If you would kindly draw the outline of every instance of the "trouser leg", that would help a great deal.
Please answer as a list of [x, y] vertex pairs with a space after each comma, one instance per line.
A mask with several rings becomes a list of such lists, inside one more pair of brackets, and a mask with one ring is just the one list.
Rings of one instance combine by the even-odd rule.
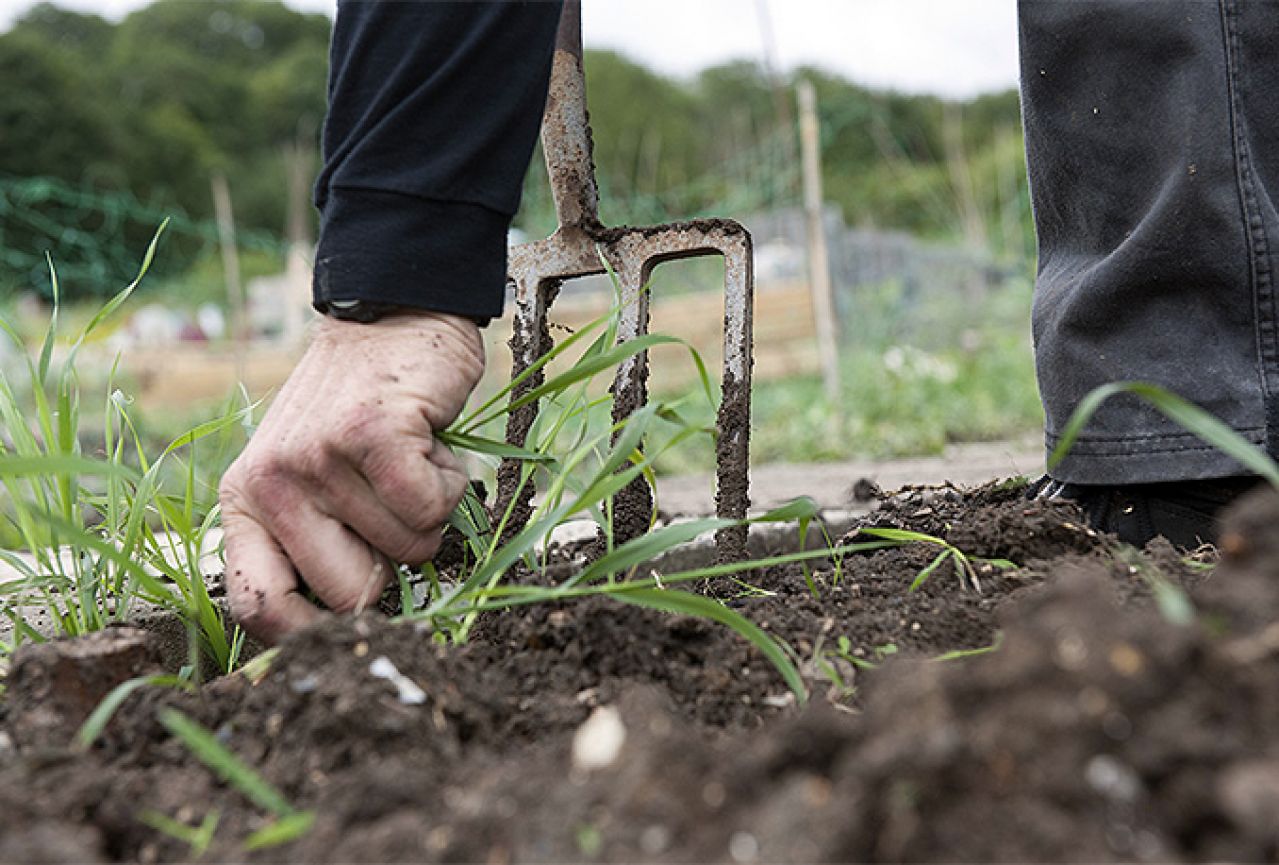
[[[1279, 111], [1273, 103], [1279, 80], [1279, 3], [1242, 0], [1022, 0], [1019, 4], [1023, 105], [1028, 164], [1039, 244], [1039, 264], [1033, 318], [1037, 370], [1047, 419], [1047, 445], [1052, 449], [1076, 405], [1091, 390], [1110, 381], [1139, 380], [1159, 384], [1205, 407], [1252, 441], [1279, 455], [1279, 348], [1274, 277], [1279, 221], [1269, 190], [1279, 193]], [[1231, 476], [1244, 469], [1134, 397], [1120, 396], [1106, 404], [1053, 476], [1077, 484], [1128, 484]]]

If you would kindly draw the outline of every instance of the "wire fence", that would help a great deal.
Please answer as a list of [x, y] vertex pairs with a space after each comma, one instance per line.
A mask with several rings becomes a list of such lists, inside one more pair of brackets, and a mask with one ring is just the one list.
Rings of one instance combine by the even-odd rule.
[[[129, 192], [71, 185], [58, 179], [42, 177], [17, 177], [0, 174], [0, 298], [31, 289], [47, 296], [50, 289], [49, 258], [56, 267], [60, 281], [76, 286], [82, 294], [105, 295], [125, 284], [136, 274], [146, 244], [167, 218], [165, 252], [154, 265], [157, 274], [181, 272], [199, 258], [216, 250], [219, 230], [213, 221], [192, 218], [176, 205], [144, 202]], [[287, 246], [280, 236], [260, 230], [237, 231], [237, 245], [243, 250], [256, 250], [283, 258]]]

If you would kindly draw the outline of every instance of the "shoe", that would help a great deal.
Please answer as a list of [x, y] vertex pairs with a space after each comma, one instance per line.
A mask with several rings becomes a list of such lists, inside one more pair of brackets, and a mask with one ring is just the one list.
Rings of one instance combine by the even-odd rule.
[[1064, 483], [1045, 476], [1028, 487], [1028, 498], [1046, 501], [1068, 501], [1078, 506], [1093, 529], [1115, 535], [1123, 542], [1141, 548], [1156, 536], [1162, 536], [1178, 547], [1189, 549], [1216, 542], [1220, 531], [1219, 516], [1222, 509], [1262, 482], [1256, 477], [1241, 477], [1119, 486], [1099, 486]]

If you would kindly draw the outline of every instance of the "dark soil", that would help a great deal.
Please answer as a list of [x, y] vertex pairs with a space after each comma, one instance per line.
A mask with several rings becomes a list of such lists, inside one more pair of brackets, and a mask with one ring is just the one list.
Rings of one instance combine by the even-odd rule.
[[[153, 688], [131, 696], [93, 749], [79, 753], [22, 724], [40, 704], [32, 689], [18, 687], [19, 658], [2, 708], [10, 745], [0, 750], [0, 861], [161, 861], [191, 859], [190, 847], [138, 820], [149, 809], [195, 826], [213, 809], [221, 815], [207, 858], [297, 861], [684, 861], [1273, 860], [1279, 851], [1279, 495], [1249, 499], [1237, 510], [1221, 543], [1226, 558], [1214, 572], [1157, 542], [1141, 554], [1085, 530], [1069, 506], [1026, 502], [1016, 490], [913, 490], [885, 502], [871, 521], [942, 536], [972, 557], [1012, 560], [1015, 570], [973, 562], [982, 592], [966, 588], [947, 564], [912, 594], [906, 589], [938, 551], [926, 543], [859, 554], [814, 570], [816, 598], [798, 567], [756, 574], [731, 604], [796, 649], [814, 697], [800, 708], [761, 654], [719, 625], [604, 601], [527, 608], [486, 619], [469, 645], [445, 649], [423, 631], [377, 618], [332, 619], [289, 640], [262, 679], [230, 676], [189, 695]], [[161, 707], [175, 706], [211, 730], [298, 806], [318, 814], [313, 830], [297, 841], [247, 855], [239, 845], [268, 818], [239, 792], [219, 781], [156, 720]], [[426, 692], [421, 704], [403, 703], [392, 683], [369, 672], [382, 656]], [[588, 763], [585, 749], [611, 722], [626, 733], [619, 752]], [[1196, 617], [1178, 625], [1172, 613], [1181, 590], [1194, 599]], [[938, 654], [994, 646], [996, 651], [946, 661]]]

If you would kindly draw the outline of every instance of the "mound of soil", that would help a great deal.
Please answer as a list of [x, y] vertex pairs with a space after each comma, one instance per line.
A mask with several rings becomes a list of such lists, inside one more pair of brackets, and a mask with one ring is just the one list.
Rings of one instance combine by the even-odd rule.
[[[923, 543], [847, 556], [838, 567], [770, 569], [739, 585], [706, 586], [796, 650], [813, 696], [801, 707], [759, 651], [719, 625], [600, 600], [490, 615], [465, 647], [444, 647], [424, 630], [371, 616], [329, 620], [290, 639], [260, 679], [234, 674], [191, 694], [146, 688], [129, 697], [93, 748], [77, 752], [50, 721], [38, 735], [25, 720], [42, 709], [41, 662], [18, 658], [4, 700], [0, 760], [0, 861], [169, 861], [190, 859], [191, 846], [139, 819], [148, 810], [194, 826], [215, 810], [220, 817], [207, 858], [279, 861], [774, 861], [1274, 859], [1279, 845], [1279, 495], [1260, 495], [1239, 506], [1222, 541], [1225, 559], [1215, 570], [1158, 542], [1139, 554], [1085, 528], [1069, 505], [1027, 502], [1015, 488], [911, 490], [884, 502], [868, 522], [941, 536], [972, 557], [980, 594], [946, 564], [913, 593], [908, 588], [939, 550]], [[270, 818], [236, 789], [221, 782], [159, 723], [162, 707], [176, 707], [204, 726], [317, 821], [295, 841], [245, 855], [240, 844]], [[980, 559], [1007, 559], [1018, 566], [1007, 570]]]

